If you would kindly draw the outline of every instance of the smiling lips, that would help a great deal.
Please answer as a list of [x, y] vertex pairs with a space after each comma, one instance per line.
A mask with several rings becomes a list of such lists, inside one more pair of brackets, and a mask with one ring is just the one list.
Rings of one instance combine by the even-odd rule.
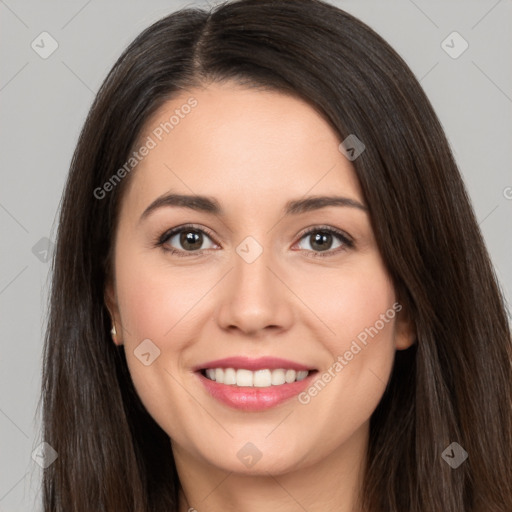
[[256, 359], [240, 357], [233, 357], [205, 363], [195, 368], [196, 373], [210, 395], [225, 404], [234, 408], [249, 411], [261, 411], [277, 405], [294, 396], [298, 395], [310, 382], [313, 375], [318, 371], [285, 359], [265, 357]]

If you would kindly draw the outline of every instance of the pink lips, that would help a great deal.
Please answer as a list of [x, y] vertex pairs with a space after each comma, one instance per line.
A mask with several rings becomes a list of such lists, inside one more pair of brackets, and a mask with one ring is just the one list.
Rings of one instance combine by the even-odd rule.
[[212, 397], [233, 408], [246, 411], [262, 411], [274, 407], [299, 394], [310, 385], [312, 380], [315, 376], [316, 371], [312, 371], [305, 379], [296, 382], [262, 388], [220, 384], [205, 377], [200, 371], [209, 368], [226, 368], [245, 369], [253, 371], [264, 369], [293, 369], [297, 371], [304, 370], [313, 370], [309, 367], [286, 359], [270, 357], [265, 357], [254, 359], [243, 357], [232, 357], [203, 363], [194, 369], [202, 384]]
[[293, 369], [297, 371], [304, 370], [312, 370], [312, 368], [286, 359], [271, 357], [264, 357], [253, 359], [246, 357], [237, 356], [206, 362], [195, 367], [194, 371], [210, 368], [233, 368], [237, 369], [241, 368], [253, 371], [264, 369], [277, 369], [281, 368], [288, 369]]

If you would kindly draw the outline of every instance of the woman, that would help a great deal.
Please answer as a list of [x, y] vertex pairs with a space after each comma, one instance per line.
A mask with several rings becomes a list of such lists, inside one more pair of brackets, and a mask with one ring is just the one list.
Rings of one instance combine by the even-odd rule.
[[44, 438], [60, 455], [44, 474], [44, 511], [116, 511], [319, 510], [375, 512], [503, 512], [512, 510], [512, 349], [504, 302], [457, 166], [434, 110], [407, 65], [374, 31], [347, 13], [317, 0], [240, 0], [206, 11], [189, 8], [166, 17], [145, 30], [122, 54], [100, 89], [78, 141], [62, 203], [43, 374]]

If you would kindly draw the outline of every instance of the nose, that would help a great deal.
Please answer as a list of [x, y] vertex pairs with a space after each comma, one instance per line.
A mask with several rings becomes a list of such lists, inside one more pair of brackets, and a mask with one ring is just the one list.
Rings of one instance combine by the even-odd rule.
[[288, 288], [277, 263], [268, 250], [263, 250], [262, 254], [254, 261], [249, 262], [237, 254], [234, 255], [234, 267], [226, 277], [225, 283], [216, 316], [218, 324], [222, 329], [254, 336], [264, 336], [271, 332], [276, 333], [290, 328], [294, 320], [293, 294]]

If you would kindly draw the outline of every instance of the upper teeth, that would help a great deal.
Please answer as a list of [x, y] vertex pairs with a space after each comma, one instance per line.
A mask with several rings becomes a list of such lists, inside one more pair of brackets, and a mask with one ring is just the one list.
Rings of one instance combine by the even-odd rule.
[[273, 370], [267, 369], [252, 371], [245, 369], [223, 368], [206, 369], [206, 376], [210, 379], [222, 384], [242, 386], [261, 387], [268, 387], [272, 385], [281, 385], [285, 383], [290, 383], [302, 380], [307, 377], [309, 371], [296, 371], [292, 369], [277, 369]]

